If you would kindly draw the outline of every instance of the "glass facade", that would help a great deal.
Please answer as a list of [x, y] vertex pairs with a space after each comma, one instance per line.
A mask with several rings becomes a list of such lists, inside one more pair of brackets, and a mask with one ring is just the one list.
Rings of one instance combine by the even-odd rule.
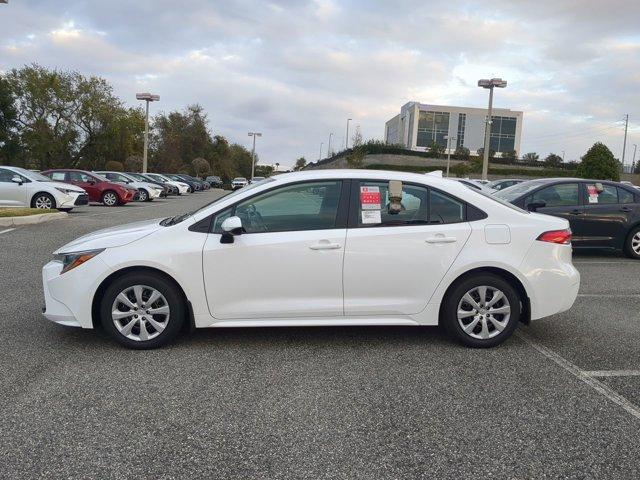
[[490, 142], [490, 148], [496, 152], [506, 152], [515, 150], [515, 139], [517, 119], [514, 117], [509, 117], [493, 116], [492, 120]]
[[417, 138], [417, 147], [428, 147], [434, 142], [445, 148], [447, 147], [447, 141], [444, 137], [448, 134], [450, 114], [447, 112], [420, 111], [419, 116]]
[[457, 143], [457, 147], [462, 147], [464, 144], [464, 139], [466, 124], [466, 114], [464, 113], [460, 113], [459, 116], [458, 120]]

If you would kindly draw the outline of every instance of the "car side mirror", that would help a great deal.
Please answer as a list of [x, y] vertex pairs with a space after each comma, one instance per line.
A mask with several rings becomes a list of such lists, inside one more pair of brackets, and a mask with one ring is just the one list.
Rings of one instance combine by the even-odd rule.
[[234, 236], [243, 234], [242, 220], [237, 216], [231, 216], [223, 221], [221, 225], [222, 232], [221, 243], [234, 243]]
[[540, 201], [542, 202], [537, 202], [529, 203], [527, 206], [527, 210], [532, 212], [536, 212], [538, 208], [542, 208], [546, 206], [546, 202]]
[[12, 182], [17, 183], [20, 185], [24, 184], [23, 183], [23, 179], [19, 176], [15, 175], [17, 176], [13, 176], [11, 180]]

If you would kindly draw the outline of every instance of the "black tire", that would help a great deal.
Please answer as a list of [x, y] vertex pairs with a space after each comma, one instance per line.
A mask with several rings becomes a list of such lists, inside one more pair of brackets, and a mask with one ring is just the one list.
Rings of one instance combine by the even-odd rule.
[[[116, 192], [115, 192], [111, 190], [106, 190], [108, 191], [103, 192], [101, 198], [101, 203], [106, 206], [111, 207], [119, 205], [121, 201]], [[115, 201], [111, 200], [115, 198]]]
[[31, 203], [31, 208], [44, 209], [48, 210], [56, 208], [56, 202], [53, 196], [45, 192], [40, 192], [33, 196]]
[[[623, 249], [626, 256], [636, 260], [640, 260], [640, 248], [638, 248], [638, 252], [635, 251], [633, 247], [634, 239], [635, 236], [640, 233], [640, 226], [637, 226], [630, 231], [625, 240], [624, 248]], [[639, 237], [636, 241], [640, 240]]]
[[[101, 323], [105, 330], [113, 339], [127, 348], [136, 349], [153, 349], [164, 345], [173, 340], [181, 329], [185, 319], [185, 310], [183, 297], [174, 283], [160, 275], [143, 272], [132, 272], [117, 279], [107, 288], [100, 302], [100, 317]], [[140, 340], [129, 338], [120, 332], [112, 318], [112, 308], [117, 297], [121, 292], [136, 285], [146, 286], [143, 295], [149, 295], [150, 289], [154, 289], [164, 297], [169, 308], [169, 314], [164, 329], [156, 336], [147, 340]], [[130, 331], [135, 336], [141, 337], [140, 319]], [[150, 335], [157, 333], [151, 322], [147, 320], [145, 330]], [[162, 321], [164, 316], [152, 315], [156, 321]], [[130, 317], [122, 320], [122, 324], [127, 323], [134, 319]], [[141, 317], [145, 316], [140, 308]], [[163, 305], [165, 300], [159, 300]]]
[[[444, 300], [441, 322], [449, 334], [459, 342], [466, 346], [476, 348], [487, 348], [497, 346], [509, 338], [517, 328], [521, 312], [521, 299], [516, 289], [499, 276], [487, 273], [470, 276], [461, 281], [450, 290]], [[502, 292], [506, 300], [499, 300], [488, 310], [486, 306], [491, 298], [485, 298], [484, 302], [480, 301], [478, 293], [472, 289], [483, 286]], [[477, 310], [465, 301], [462, 305], [462, 310], [474, 311], [478, 313], [458, 321], [458, 307], [464, 295], [473, 290], [472, 296], [483, 309]], [[491, 316], [488, 312], [506, 307], [510, 307], [510, 314], [508, 318], [503, 314], [497, 313]], [[469, 327], [475, 320], [476, 324], [469, 334], [465, 332], [459, 322]], [[492, 336], [488, 338], [476, 338], [475, 336], [481, 336], [483, 331]], [[507, 321], [501, 332], [495, 325], [504, 323], [505, 318]], [[485, 295], [487, 297], [493, 293], [488, 289]], [[485, 324], [487, 330], [482, 329]]]
[[150, 199], [149, 193], [145, 190], [145, 189], [141, 188], [137, 191], [139, 192], [138, 197], [138, 201], [143, 202], [149, 201]]

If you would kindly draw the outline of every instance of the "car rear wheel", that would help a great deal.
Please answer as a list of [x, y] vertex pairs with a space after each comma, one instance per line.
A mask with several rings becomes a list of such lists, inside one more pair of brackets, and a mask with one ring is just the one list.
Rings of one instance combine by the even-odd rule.
[[101, 200], [104, 205], [109, 206], [113, 206], [117, 205], [119, 200], [117, 195], [115, 192], [111, 191], [105, 191], [102, 195], [102, 196]]
[[148, 273], [130, 273], [114, 281], [106, 290], [100, 305], [101, 323], [110, 336], [125, 347], [136, 349], [149, 349], [159, 347], [174, 339], [180, 330], [184, 321], [185, 312], [183, 300], [175, 285], [161, 276]]
[[636, 227], [630, 231], [626, 239], [624, 249], [624, 253], [630, 258], [636, 259], [640, 259], [640, 227]]
[[443, 323], [449, 334], [461, 343], [469, 347], [482, 348], [494, 347], [500, 344], [510, 337], [517, 327], [521, 309], [521, 304], [518, 292], [501, 277], [490, 274], [478, 274], [465, 279], [457, 285], [444, 300]]
[[39, 193], [33, 197], [31, 204], [31, 208], [42, 209], [51, 209], [56, 208], [56, 204], [55, 200], [53, 196], [47, 193]]

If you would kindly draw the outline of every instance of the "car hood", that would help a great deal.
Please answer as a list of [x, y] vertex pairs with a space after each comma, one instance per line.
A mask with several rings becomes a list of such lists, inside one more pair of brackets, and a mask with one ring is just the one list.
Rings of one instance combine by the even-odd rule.
[[161, 218], [156, 219], [147, 220], [104, 229], [96, 231], [78, 238], [57, 249], [53, 254], [66, 253], [103, 248], [109, 248], [121, 246], [128, 244], [147, 236], [159, 229], [163, 228], [160, 224]]
[[64, 188], [64, 189], [79, 193], [86, 193], [86, 192], [83, 188], [67, 183], [60, 182], [56, 181], [52, 181], [50, 182], [46, 182], [48, 186], [49, 185], [55, 187]]

